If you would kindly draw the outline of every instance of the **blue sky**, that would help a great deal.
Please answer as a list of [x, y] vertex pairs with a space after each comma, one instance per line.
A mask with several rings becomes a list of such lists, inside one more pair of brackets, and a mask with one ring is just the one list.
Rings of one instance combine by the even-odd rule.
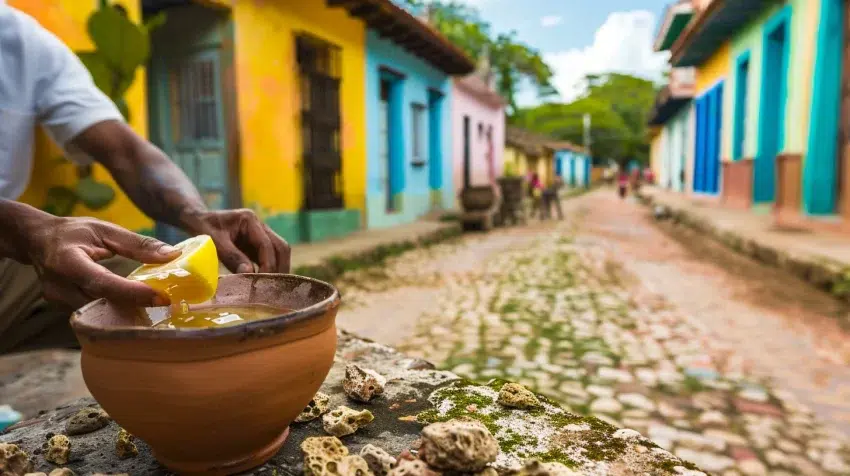
[[[673, 0], [461, 0], [466, 3], [478, 7], [484, 19], [490, 22], [495, 32], [517, 31], [519, 38], [539, 49], [556, 72], [555, 83], [564, 100], [569, 100], [579, 93], [578, 82], [585, 73], [624, 72], [659, 81], [666, 62], [666, 55], [652, 52], [652, 43], [664, 6]], [[520, 99], [521, 103], [530, 104], [538, 101], [533, 91], [524, 91]]]

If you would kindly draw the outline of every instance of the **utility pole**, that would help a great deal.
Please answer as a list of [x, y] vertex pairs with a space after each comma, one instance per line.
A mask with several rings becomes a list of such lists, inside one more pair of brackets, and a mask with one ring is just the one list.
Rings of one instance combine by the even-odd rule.
[[583, 141], [585, 149], [590, 153], [592, 143], [591, 134], [591, 115], [588, 113], [583, 113]]

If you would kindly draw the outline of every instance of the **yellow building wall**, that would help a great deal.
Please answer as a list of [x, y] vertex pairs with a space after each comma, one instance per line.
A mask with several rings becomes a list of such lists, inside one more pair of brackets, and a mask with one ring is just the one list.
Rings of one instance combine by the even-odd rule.
[[516, 174], [520, 176], [525, 176], [528, 172], [528, 166], [526, 156], [513, 147], [506, 146], [504, 153], [505, 166], [508, 167], [512, 166]]
[[341, 144], [345, 208], [364, 209], [366, 176], [365, 24], [353, 18], [342, 8], [327, 8], [324, 1], [271, 2], [260, 0], [241, 0], [222, 3], [231, 3], [235, 29], [235, 64], [241, 137], [241, 181], [244, 204], [268, 215], [297, 212], [302, 206], [304, 193], [303, 180], [304, 164], [302, 160], [298, 63], [295, 56], [295, 34], [306, 32], [341, 48], [342, 77], [341, 86], [342, 131]]
[[[365, 24], [347, 15], [344, 9], [326, 7], [324, 1], [282, 2], [220, 0], [208, 2], [211, 6], [231, 8], [235, 33], [235, 67], [240, 138], [242, 202], [267, 216], [297, 212], [303, 205], [303, 164], [301, 144], [299, 81], [294, 41], [297, 33], [306, 32], [341, 47], [342, 177], [345, 207], [363, 210], [365, 206], [366, 160], [365, 127]], [[88, 16], [98, 5], [97, 1], [57, 0], [9, 0], [11, 5], [31, 15], [76, 51], [93, 48], [85, 29]], [[42, 132], [37, 137], [36, 158], [30, 185], [20, 200], [40, 208], [45, 205], [48, 188], [55, 185], [72, 185], [77, 178], [72, 164], [55, 160], [61, 153]], [[118, 188], [104, 168], [95, 165], [95, 177], [110, 184], [116, 191], [116, 200], [105, 209], [96, 212], [78, 204], [72, 214], [108, 220], [133, 230], [151, 232], [154, 225]], [[147, 138], [148, 113], [145, 74], [141, 69], [126, 96], [131, 114], [131, 128]], [[120, 0], [134, 21], [140, 20], [140, 1]]]
[[554, 156], [550, 154], [539, 157], [530, 157], [511, 146], [506, 146], [504, 154], [505, 166], [513, 166], [517, 175], [525, 176], [531, 173], [537, 173], [542, 183], [547, 184], [551, 184], [554, 178]]
[[652, 135], [650, 139], [650, 167], [656, 180], [660, 180], [663, 167], [663, 148], [662, 135], [660, 128], [656, 128], [652, 131]]
[[[725, 123], [726, 112], [732, 109], [728, 106], [730, 98], [734, 98], [734, 92], [729, 86], [730, 70], [732, 63], [732, 50], [730, 41], [726, 41], [716, 52], [713, 56], [704, 63], [696, 68], [696, 79], [695, 84], [696, 98], [700, 97], [709, 89], [717, 84], [720, 80], [725, 80], [723, 94], [723, 106], [724, 112], [720, 122], [722, 128], [720, 142], [721, 162], [729, 157], [724, 151], [731, 150], [732, 137], [724, 132], [732, 130]], [[692, 170], [692, 163], [688, 165], [688, 170]]]
[[[62, 0], [9, 0], [8, 4], [32, 16], [43, 26], [55, 34], [75, 52], [94, 48], [85, 29], [88, 17], [98, 6], [98, 1]], [[57, 160], [62, 153], [47, 137], [43, 132], [39, 131], [36, 137], [35, 160], [29, 186], [19, 200], [40, 208], [45, 205], [48, 189], [52, 186], [62, 185], [69, 186], [76, 182], [76, 170], [70, 162]], [[116, 198], [107, 208], [97, 211], [91, 210], [82, 205], [77, 205], [73, 211], [76, 216], [89, 216], [113, 222], [132, 230], [150, 232], [154, 223], [134, 206], [127, 196], [122, 193], [105, 169], [97, 165], [94, 168], [94, 177], [99, 181], [109, 183], [116, 191]], [[140, 68], [132, 85], [125, 96], [131, 115], [130, 126], [143, 136], [147, 136], [146, 76]], [[124, 6], [132, 20], [138, 22], [140, 18], [140, 1], [120, 0], [116, 2]]]
[[[719, 81], [728, 77], [731, 61], [731, 49], [730, 42], [726, 41], [716, 52], [713, 56], [704, 63], [697, 67], [695, 83], [696, 96], [700, 96], [708, 89], [713, 86]], [[723, 94], [727, 94], [726, 90]]]

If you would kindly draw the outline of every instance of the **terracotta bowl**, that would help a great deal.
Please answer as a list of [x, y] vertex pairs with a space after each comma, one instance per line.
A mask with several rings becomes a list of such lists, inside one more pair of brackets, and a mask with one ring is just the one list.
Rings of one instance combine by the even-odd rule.
[[152, 329], [150, 320], [136, 309], [119, 307], [104, 300], [93, 301], [73, 314], [71, 324], [82, 346], [82, 368], [84, 379], [92, 395], [118, 424], [147, 443], [162, 464], [180, 474], [224, 475], [240, 472], [262, 464], [276, 453], [286, 440], [289, 425], [310, 401], [326, 377], [333, 363], [336, 346], [335, 318], [340, 302], [339, 292], [332, 286], [316, 280], [292, 275], [247, 274], [221, 277], [216, 295], [209, 303], [223, 305], [261, 304], [294, 311], [273, 318], [222, 328], [192, 329]]

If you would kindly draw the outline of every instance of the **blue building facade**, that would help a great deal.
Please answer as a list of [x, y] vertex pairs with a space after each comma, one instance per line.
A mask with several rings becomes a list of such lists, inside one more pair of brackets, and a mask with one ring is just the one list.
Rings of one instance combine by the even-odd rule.
[[433, 210], [450, 209], [454, 206], [452, 175], [451, 84], [448, 74], [371, 30], [367, 32], [366, 51], [366, 114], [367, 122], [366, 223], [369, 228], [383, 228], [411, 222]]
[[567, 149], [555, 150], [556, 170], [556, 174], [561, 176], [567, 186], [574, 187], [589, 187], [591, 183], [591, 171], [592, 163], [591, 158], [584, 154]]

